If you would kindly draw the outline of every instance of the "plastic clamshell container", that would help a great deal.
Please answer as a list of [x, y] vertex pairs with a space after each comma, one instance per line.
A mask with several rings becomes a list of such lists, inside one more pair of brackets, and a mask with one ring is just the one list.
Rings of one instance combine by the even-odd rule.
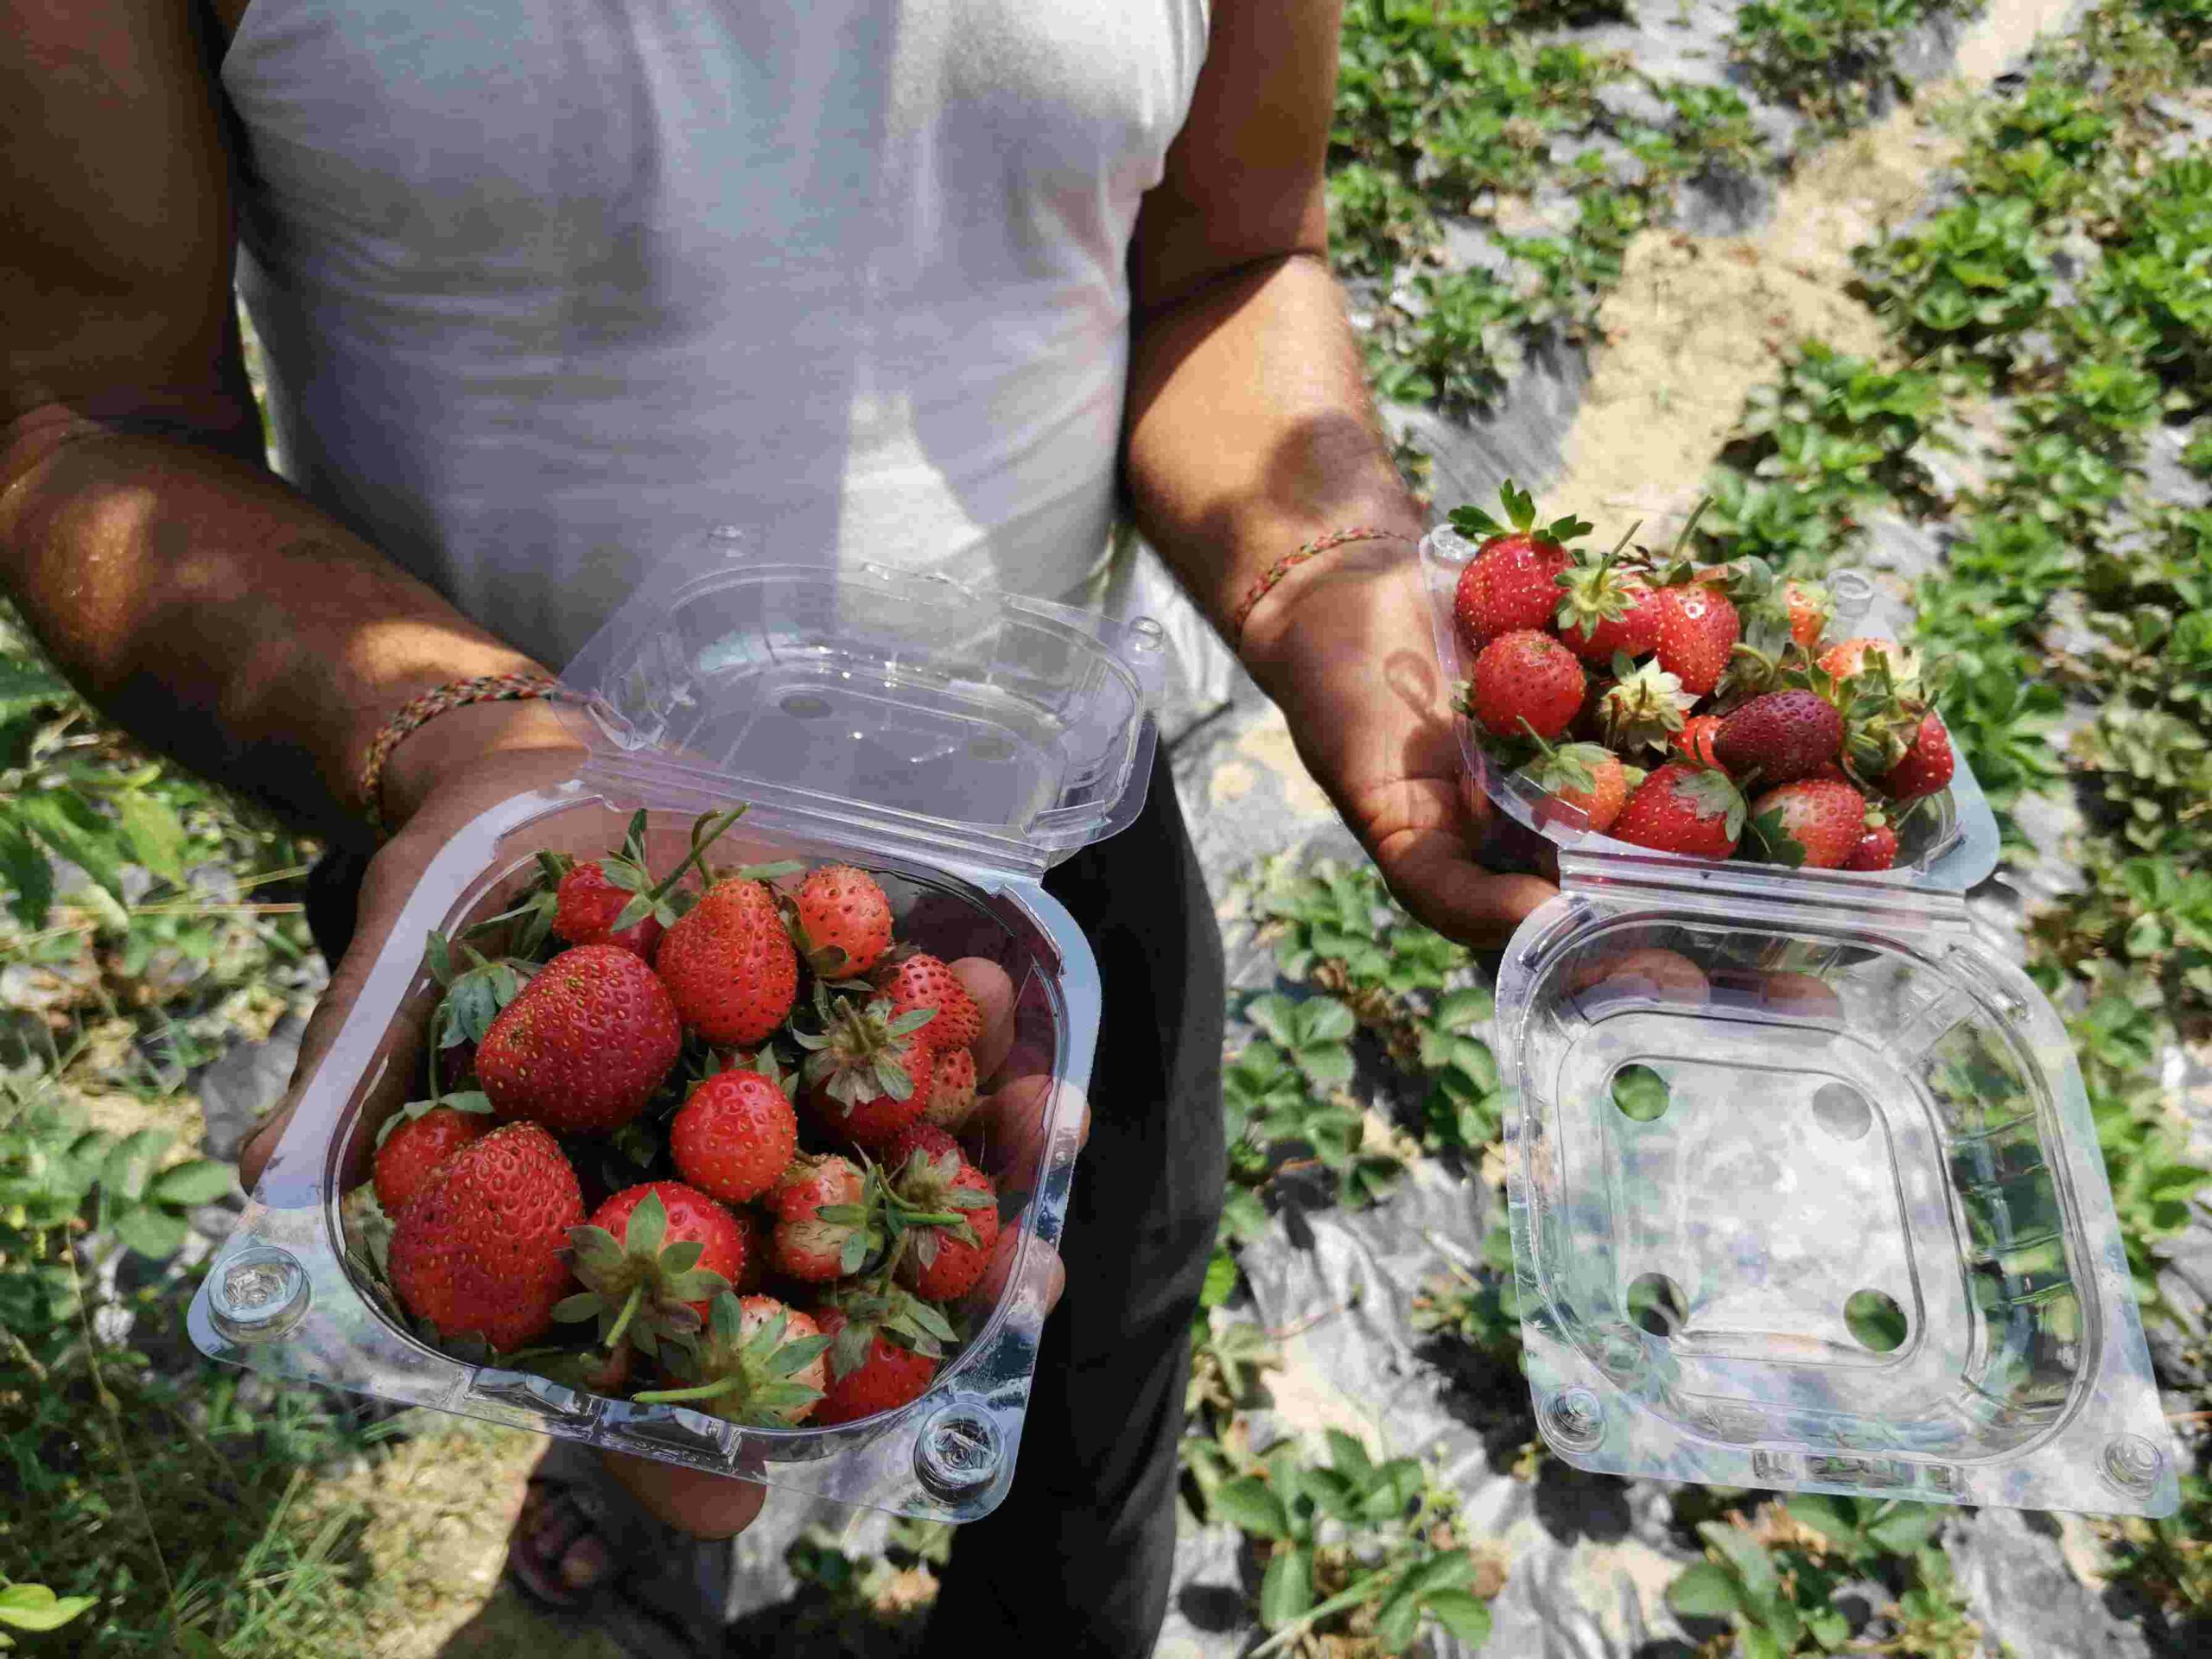
[[[1865, 874], [1700, 860], [1641, 849], [1592, 833], [1490, 761], [1457, 715], [1466, 762], [1511, 836], [1555, 857], [1560, 889], [1510, 941], [1497, 981], [1496, 1030], [1507, 1112], [1508, 1194], [1528, 1374], [1541, 1433], [1574, 1466], [1624, 1476], [1981, 1505], [2163, 1516], [2178, 1506], [2175, 1447], [2160, 1407], [2093, 1120], [2063, 1021], [2026, 975], [1975, 936], [1963, 893], [1994, 869], [1999, 838], [1986, 800], [1961, 758], [1942, 810], [1914, 815], [1895, 870]], [[1466, 675], [1450, 614], [1458, 575], [1474, 548], [1444, 529], [1421, 546], [1440, 657], [1456, 680]], [[1898, 637], [1871, 579], [1847, 571], [1828, 578], [1849, 633]]]
[[[1141, 807], [1156, 738], [1149, 709], [1166, 666], [1160, 629], [880, 568], [766, 562], [744, 531], [719, 531], [684, 550], [587, 645], [563, 677], [562, 706], [592, 749], [574, 781], [504, 801], [457, 834], [429, 867], [189, 1312], [194, 1343], [217, 1359], [858, 1504], [935, 1519], [970, 1520], [995, 1508], [1011, 1482], [1046, 1310], [1046, 1286], [1072, 1179], [1100, 1009], [1096, 966], [1082, 933], [1040, 883], [1052, 861], [1124, 826]], [[696, 815], [741, 801], [750, 809], [713, 855], [724, 867], [786, 858], [849, 861], [876, 872], [893, 902], [898, 936], [944, 957], [987, 956], [1006, 969], [1016, 990], [1014, 1042], [997, 1081], [1036, 1080], [1014, 1094], [1034, 1107], [987, 1125], [979, 1160], [1001, 1189], [1000, 1266], [962, 1308], [969, 1335], [923, 1396], [902, 1409], [827, 1428], [756, 1429], [681, 1406], [606, 1398], [524, 1370], [458, 1358], [423, 1342], [363, 1268], [342, 1199], [367, 1179], [377, 1128], [409, 1095], [435, 987], [423, 963], [425, 936], [498, 913], [530, 880], [540, 847], [595, 857], [619, 844], [630, 814], [644, 807], [656, 868], [680, 859]]]

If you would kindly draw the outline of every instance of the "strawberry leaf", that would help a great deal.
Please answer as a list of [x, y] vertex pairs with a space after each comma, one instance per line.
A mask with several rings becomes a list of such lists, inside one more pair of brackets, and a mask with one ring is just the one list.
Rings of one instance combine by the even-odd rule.
[[812, 1337], [796, 1338], [783, 1344], [767, 1361], [766, 1370], [776, 1376], [787, 1376], [804, 1370], [830, 1347], [831, 1338], [817, 1335]]
[[840, 1253], [840, 1273], [845, 1276], [858, 1273], [868, 1255], [869, 1236], [865, 1231], [855, 1231], [845, 1239]]
[[842, 1380], [864, 1364], [869, 1357], [874, 1333], [874, 1325], [855, 1320], [849, 1322], [836, 1334], [830, 1351], [830, 1364], [834, 1376]]
[[696, 1266], [704, 1249], [703, 1243], [697, 1240], [685, 1240], [669, 1245], [659, 1253], [658, 1263], [663, 1271], [672, 1277], [685, 1273]]
[[667, 1225], [666, 1210], [658, 1192], [649, 1192], [632, 1211], [626, 1223], [624, 1246], [627, 1253], [649, 1259], [658, 1255]]
[[589, 1291], [569, 1295], [556, 1304], [552, 1311], [553, 1319], [563, 1323], [575, 1323], [597, 1317], [604, 1306], [603, 1299], [596, 1293]]

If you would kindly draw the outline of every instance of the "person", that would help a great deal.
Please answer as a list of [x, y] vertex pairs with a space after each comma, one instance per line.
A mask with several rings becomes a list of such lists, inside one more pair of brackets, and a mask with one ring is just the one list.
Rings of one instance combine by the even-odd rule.
[[[1389, 458], [1327, 257], [1325, 187], [1340, 0], [817, 1], [806, 6], [531, 0], [8, 0], [0, 86], [10, 164], [0, 181], [0, 571], [28, 626], [84, 694], [138, 738], [327, 838], [314, 908], [334, 967], [294, 1080], [311, 1075], [426, 861], [458, 826], [512, 791], [570, 774], [579, 754], [548, 702], [479, 695], [557, 668], [684, 531], [728, 520], [770, 525], [779, 545], [929, 569], [1060, 600], [1090, 593], [1118, 518], [1159, 550], [1288, 721], [1300, 755], [1413, 914], [1464, 941], [1494, 944], [1551, 889], [1472, 861], [1479, 807], [1462, 785], [1411, 543], [1424, 524]], [[1165, 1617], [1185, 1340], [1221, 1191], [1219, 941], [1166, 773], [1136, 826], [1063, 864], [1052, 883], [1095, 942], [1106, 993], [1092, 1118], [1016, 1481], [1002, 1508], [959, 1536], [933, 1624], [964, 1647], [1000, 1638], [1069, 1652], [1144, 1653]], [[759, 1491], [657, 1464], [615, 1466], [632, 1501], [695, 1538], [729, 1537], [757, 1511]], [[555, 1593], [605, 1565], [558, 1496], [542, 1497], [517, 1548]], [[264, 342], [274, 469], [243, 364], [233, 281]], [[283, 1127], [288, 1098], [240, 1157], [249, 1188]]]

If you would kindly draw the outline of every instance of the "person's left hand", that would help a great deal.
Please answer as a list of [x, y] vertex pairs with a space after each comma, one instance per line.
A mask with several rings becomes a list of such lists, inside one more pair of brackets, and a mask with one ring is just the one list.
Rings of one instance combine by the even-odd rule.
[[1448, 710], [1450, 690], [1434, 653], [1428, 606], [1417, 556], [1401, 543], [1370, 543], [1345, 547], [1297, 569], [1254, 610], [1245, 631], [1243, 656], [1252, 674], [1284, 713], [1301, 760], [1368, 850], [1394, 894], [1421, 921], [1460, 942], [1480, 948], [1497, 947], [1556, 889], [1538, 876], [1494, 873], [1476, 863], [1471, 855], [1486, 824], [1488, 804], [1465, 772]]

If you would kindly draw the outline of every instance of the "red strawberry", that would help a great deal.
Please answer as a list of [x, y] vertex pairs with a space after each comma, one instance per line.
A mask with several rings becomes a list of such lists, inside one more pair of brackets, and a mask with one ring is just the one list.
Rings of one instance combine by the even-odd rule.
[[715, 1297], [702, 1334], [691, 1344], [670, 1349], [666, 1356], [681, 1386], [639, 1393], [632, 1397], [640, 1403], [680, 1403], [740, 1423], [771, 1427], [789, 1426], [806, 1420], [814, 1411], [830, 1377], [827, 1351], [831, 1342], [810, 1316], [769, 1296], [723, 1294]]
[[612, 924], [637, 894], [609, 880], [600, 861], [580, 863], [562, 877], [556, 889], [556, 906], [551, 925], [554, 935], [572, 944], [608, 944], [626, 950], [650, 963], [664, 929], [658, 918], [649, 914], [628, 927], [616, 931]]
[[683, 1041], [675, 1005], [654, 970], [629, 951], [612, 944], [576, 946], [552, 958], [493, 1020], [476, 1054], [476, 1069], [482, 1089], [502, 1120], [528, 1119], [563, 1132], [613, 1130], [634, 1119], [677, 1061]]
[[1624, 766], [1615, 753], [1598, 744], [1576, 743], [1554, 749], [1540, 744], [1541, 753], [1523, 770], [1523, 776], [1547, 798], [1539, 809], [1540, 820], [1557, 822], [1567, 827], [1603, 833], [1616, 819], [1630, 788], [1643, 779], [1642, 771]]
[[496, 1350], [511, 1351], [544, 1333], [572, 1280], [565, 1253], [570, 1228], [582, 1222], [584, 1211], [576, 1177], [554, 1138], [533, 1123], [498, 1128], [461, 1149], [439, 1166], [397, 1218], [388, 1256], [391, 1281], [404, 1306], [448, 1338], [467, 1332], [480, 1335]]
[[601, 1344], [611, 1349], [627, 1338], [649, 1354], [658, 1352], [660, 1338], [690, 1338], [702, 1328], [711, 1298], [733, 1287], [745, 1274], [747, 1234], [732, 1212], [702, 1192], [677, 1181], [655, 1181], [631, 1186], [607, 1199], [586, 1224], [572, 1230], [570, 1239], [575, 1270], [585, 1290], [563, 1302], [555, 1316], [566, 1323], [597, 1318]]
[[1761, 858], [1797, 868], [1840, 868], [1856, 849], [1865, 831], [1866, 800], [1850, 784], [1808, 779], [1783, 785], [1760, 796], [1751, 808], [1751, 829]]
[[1804, 778], [1839, 756], [1844, 735], [1844, 719], [1831, 702], [1808, 689], [1768, 692], [1740, 705], [1725, 717], [1713, 742], [1713, 753], [1731, 774], [1741, 778], [1755, 772], [1762, 783], [1777, 785]]
[[1575, 562], [1558, 581], [1564, 594], [1554, 616], [1561, 642], [1586, 662], [1609, 665], [1618, 652], [1634, 658], [1649, 654], [1655, 648], [1657, 613], [1651, 605], [1651, 589], [1643, 575], [1613, 563], [1618, 548], [1593, 563]]
[[1857, 637], [1830, 646], [1817, 658], [1817, 667], [1840, 680], [1847, 680], [1863, 673], [1869, 653], [1885, 655], [1890, 658], [1893, 674], [1901, 680], [1906, 677], [1912, 661], [1912, 654], [1893, 640]]
[[[777, 1269], [791, 1277], [811, 1282], [823, 1282], [857, 1269], [868, 1246], [863, 1221], [821, 1215], [823, 1210], [861, 1209], [867, 1196], [866, 1180], [857, 1166], [836, 1154], [819, 1157], [802, 1154], [779, 1182], [769, 1200], [779, 1217], [773, 1232], [772, 1251]], [[855, 1239], [860, 1240], [847, 1266], [848, 1249]]]
[[1461, 642], [1470, 658], [1497, 636], [1519, 630], [1547, 628], [1560, 600], [1558, 578], [1572, 559], [1563, 543], [1586, 533], [1592, 526], [1570, 516], [1538, 527], [1534, 500], [1506, 480], [1499, 494], [1509, 522], [1503, 523], [1472, 505], [1454, 510], [1451, 524], [1462, 536], [1482, 538], [1477, 555], [1461, 572], [1455, 591], [1454, 618]]
[[714, 1043], [753, 1045], [766, 1039], [789, 1014], [798, 990], [798, 957], [769, 888], [759, 880], [734, 875], [716, 882], [690, 912], [668, 930], [654, 963], [684, 1024]]
[[762, 1218], [751, 1208], [741, 1208], [731, 1211], [742, 1242], [742, 1267], [732, 1287], [741, 1296], [759, 1290], [764, 1281], [772, 1251], [771, 1235]]
[[389, 1119], [373, 1160], [373, 1184], [378, 1200], [388, 1217], [396, 1217], [427, 1182], [431, 1174], [452, 1155], [495, 1127], [488, 1112], [457, 1109], [451, 1105], [412, 1102], [407, 1109]]
[[1455, 591], [1454, 616], [1463, 645], [1471, 655], [1480, 651], [1484, 644], [1507, 632], [1548, 627], [1559, 602], [1557, 579], [1571, 562], [1566, 549], [1528, 534], [1516, 533], [1492, 539], [1461, 572]]
[[927, 1122], [946, 1131], [958, 1133], [974, 1110], [977, 1091], [976, 1067], [972, 1053], [965, 1048], [956, 1047], [935, 1052], [936, 1056], [928, 1104], [923, 1115]]
[[1482, 650], [1473, 666], [1465, 702], [1465, 711], [1495, 736], [1520, 736], [1529, 731], [1543, 740], [1556, 737], [1567, 728], [1581, 708], [1585, 689], [1584, 671], [1577, 658], [1550, 635], [1529, 628], [1500, 634]]
[[1870, 810], [1867, 815], [1868, 821], [1855, 847], [1841, 868], [1856, 871], [1871, 872], [1886, 870], [1893, 867], [1898, 849], [1898, 839], [1894, 828], [1878, 812]]
[[872, 982], [889, 1001], [894, 1014], [902, 1016], [924, 1007], [934, 1010], [934, 1017], [918, 1029], [936, 1052], [953, 1047], [972, 1048], [983, 1034], [982, 1014], [959, 980], [938, 957], [913, 950], [876, 971]]
[[1713, 747], [1713, 739], [1722, 725], [1722, 717], [1713, 715], [1695, 715], [1685, 720], [1681, 730], [1673, 736], [1672, 747], [1700, 766], [1719, 767], [1721, 763]]
[[926, 1110], [935, 1072], [935, 1052], [920, 1029], [935, 1017], [922, 1008], [899, 1015], [887, 998], [834, 998], [817, 985], [820, 1032], [794, 1031], [794, 1037], [809, 1052], [803, 1068], [810, 1104], [826, 1129], [868, 1147], [884, 1144]]
[[887, 1166], [887, 1178], [910, 1230], [906, 1236], [906, 1252], [897, 1263], [899, 1280], [925, 1299], [945, 1301], [965, 1294], [979, 1281], [988, 1263], [999, 1231], [995, 1189], [989, 1179], [968, 1163], [955, 1146], [933, 1151], [918, 1143], [899, 1164]]
[[1710, 694], [1719, 683], [1740, 634], [1739, 620], [1732, 601], [1715, 588], [1693, 582], [1656, 589], [1650, 605], [1656, 613], [1656, 652], [1660, 664], [1679, 679], [1684, 690], [1697, 697]]
[[1819, 583], [1789, 578], [1782, 584], [1782, 599], [1787, 612], [1790, 635], [1798, 645], [1808, 651], [1817, 644], [1833, 613], [1832, 602], [1826, 588]]
[[1646, 945], [1615, 954], [1592, 956], [1580, 960], [1569, 973], [1567, 988], [1592, 1007], [1611, 1001], [1658, 1001], [1694, 1005], [1705, 1002], [1709, 988], [1707, 976], [1693, 961], [1678, 951]]
[[557, 876], [550, 928], [555, 936], [574, 944], [612, 944], [652, 961], [666, 926], [677, 920], [680, 912], [670, 897], [707, 849], [743, 813], [743, 808], [703, 815], [694, 823], [690, 851], [674, 870], [656, 883], [646, 863], [647, 814], [642, 809], [632, 817], [621, 850], [606, 858], [570, 865], [566, 855], [540, 853], [539, 861], [548, 873]]
[[940, 1128], [923, 1121], [911, 1125], [896, 1135], [883, 1150], [882, 1166], [893, 1172], [902, 1169], [917, 1150], [931, 1160], [950, 1152], [957, 1157], [962, 1155], [955, 1136]]
[[[820, 1329], [832, 1338], [831, 1378], [811, 1421], [823, 1426], [853, 1421], [908, 1404], [926, 1391], [938, 1367], [937, 1359], [888, 1341], [880, 1326], [866, 1322], [855, 1325], [842, 1309], [825, 1308], [817, 1316]], [[850, 1324], [866, 1344], [837, 1343]], [[847, 1361], [846, 1369], [839, 1370], [840, 1359]]]
[[1939, 715], [1931, 710], [1927, 713], [1916, 731], [1903, 758], [1880, 779], [1879, 788], [1897, 799], [1913, 799], [1936, 793], [1947, 786], [1954, 776], [1955, 760], [1947, 729]]
[[693, 1089], [671, 1124], [669, 1143], [672, 1160], [685, 1180], [727, 1204], [750, 1201], [772, 1187], [790, 1164], [797, 1147], [797, 1119], [791, 1103], [773, 1068], [772, 1052], [764, 1050], [761, 1063], [772, 1070], [725, 1070], [705, 1078]]
[[1724, 772], [1672, 760], [1654, 771], [1630, 798], [1610, 830], [1615, 839], [1655, 850], [1723, 859], [1733, 854], [1743, 828], [1745, 806], [1742, 796]]
[[880, 884], [865, 872], [844, 864], [819, 867], [808, 874], [795, 897], [795, 912], [814, 970], [830, 978], [863, 976], [874, 967], [891, 944], [893, 920], [889, 902]]

